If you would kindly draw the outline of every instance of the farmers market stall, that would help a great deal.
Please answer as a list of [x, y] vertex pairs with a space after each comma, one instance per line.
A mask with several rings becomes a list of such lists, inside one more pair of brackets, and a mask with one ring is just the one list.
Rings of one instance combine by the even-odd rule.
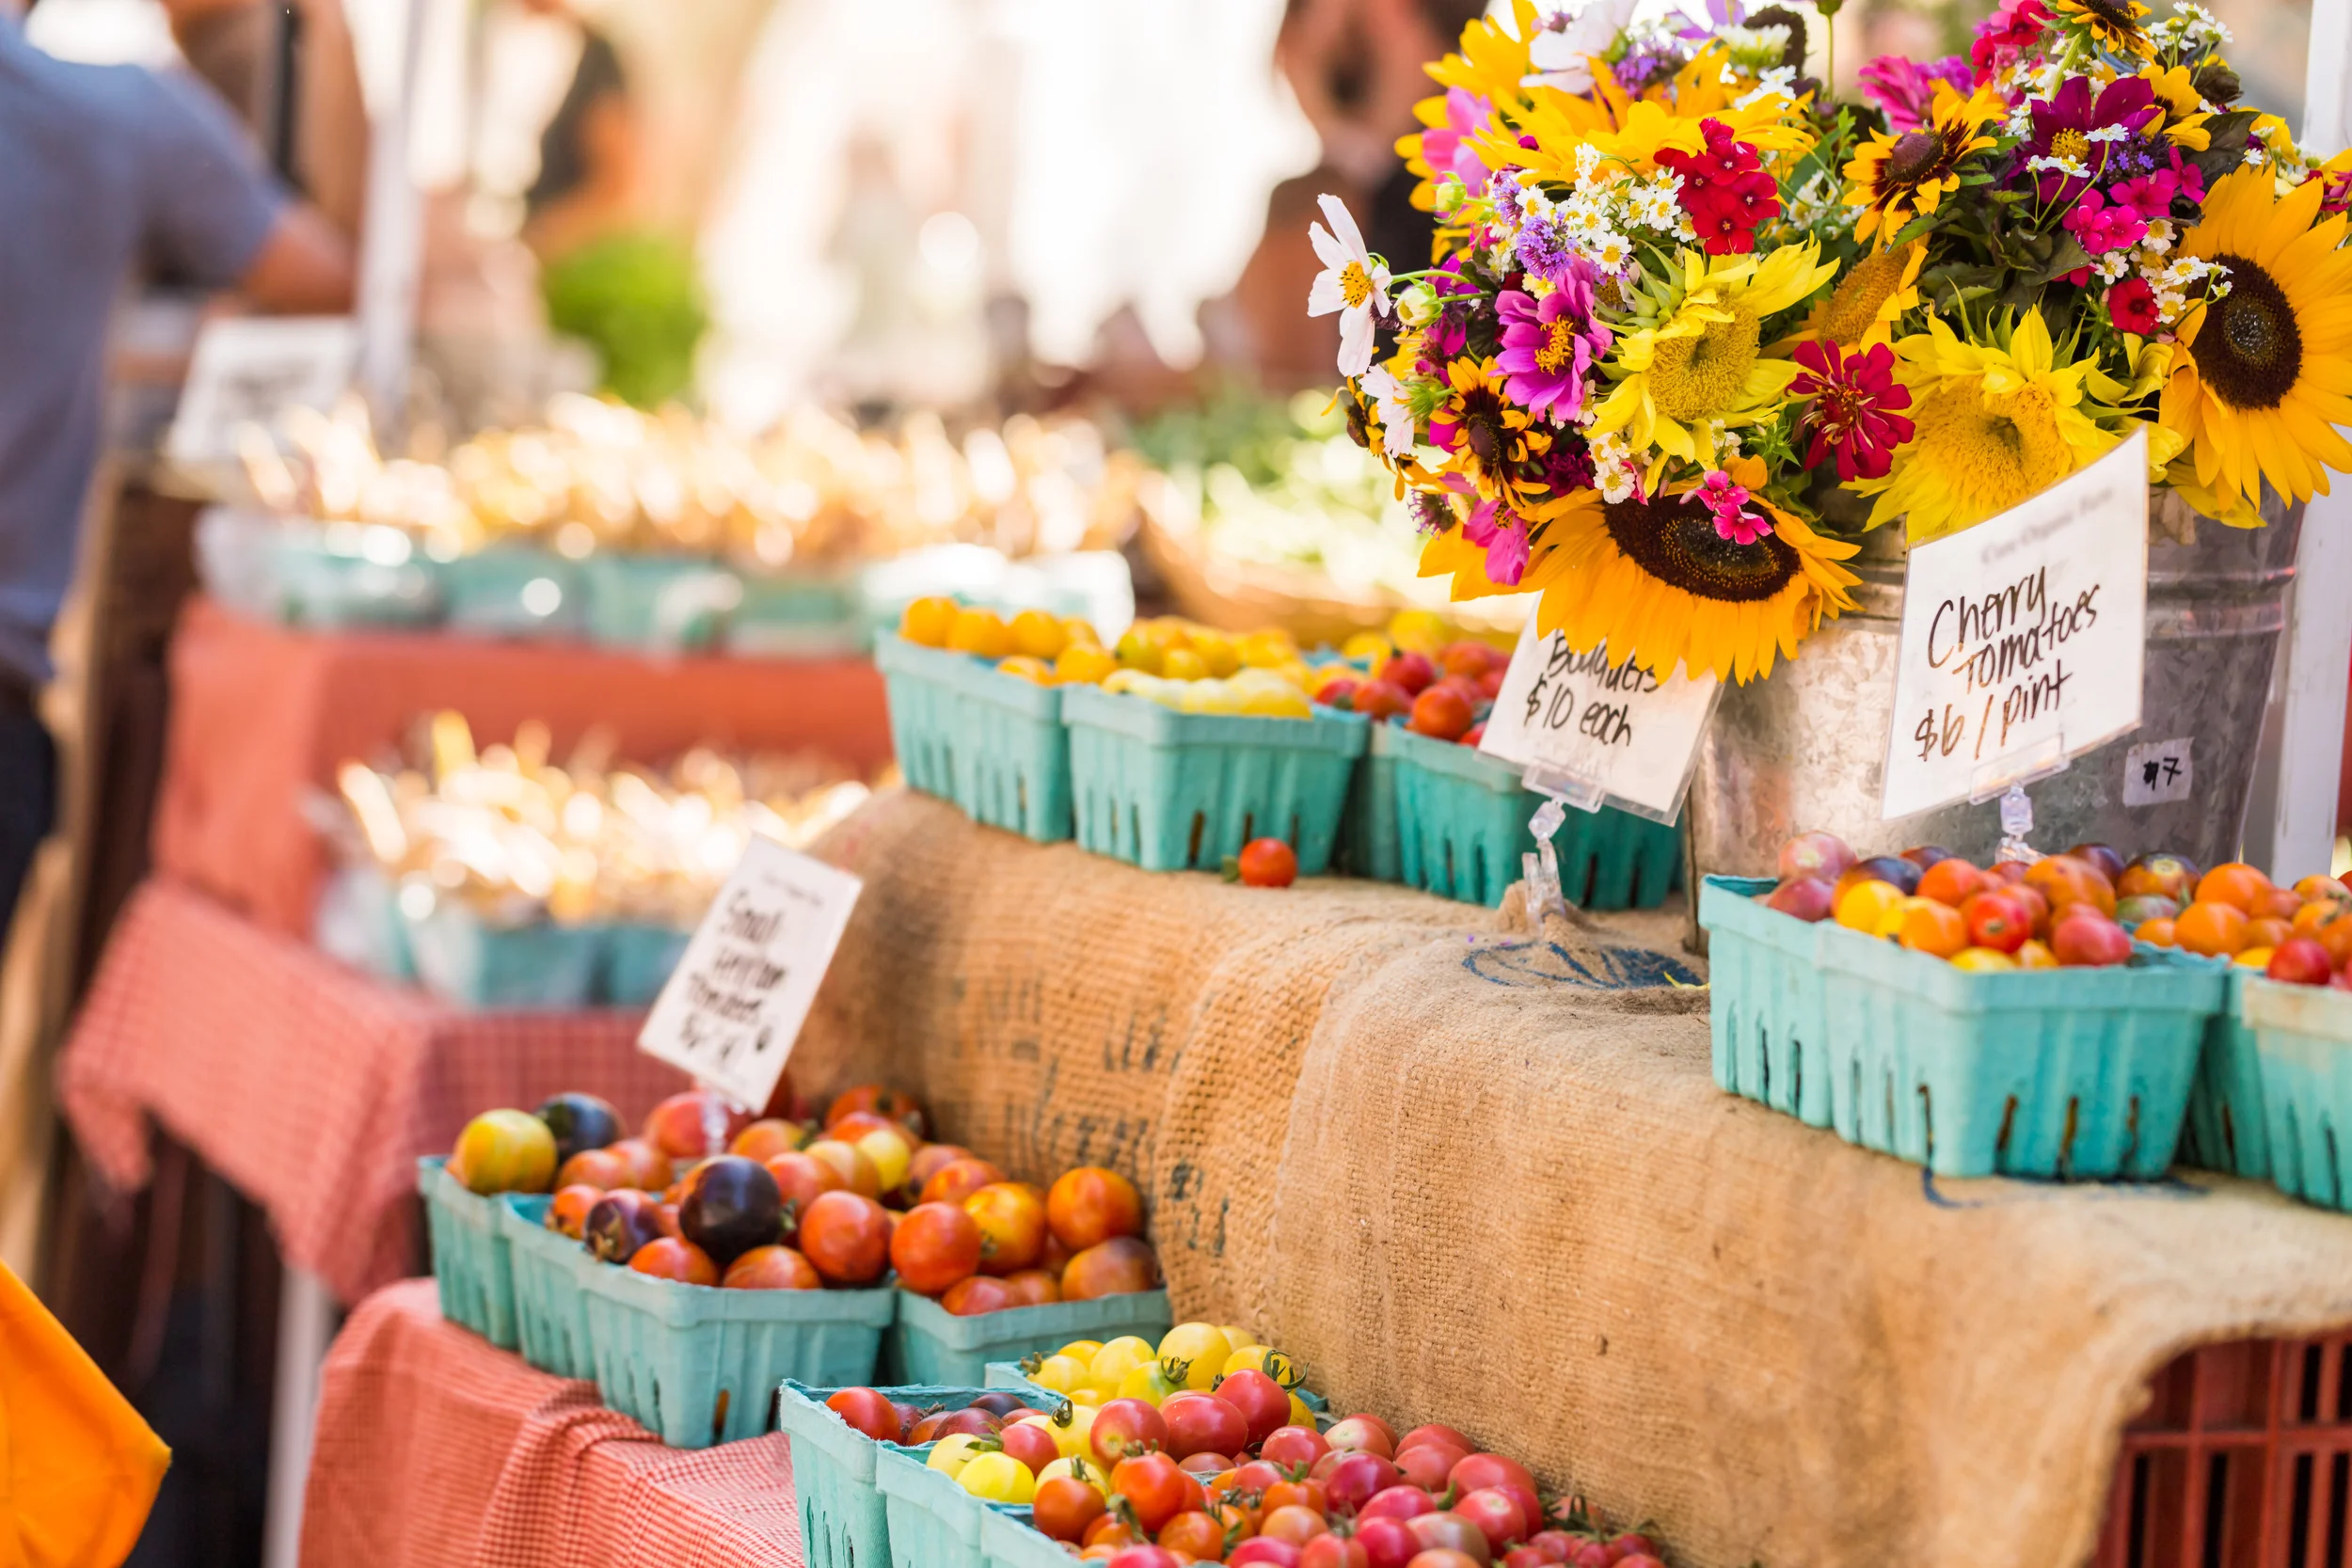
[[324, 1368], [315, 1451], [303, 1512], [302, 1561], [313, 1565], [369, 1564], [383, 1568], [672, 1568], [675, 1565], [803, 1568], [789, 1452], [783, 1434], [691, 1452], [665, 1448], [628, 1418], [600, 1408], [592, 1386], [538, 1372], [440, 1318], [429, 1280], [392, 1285], [359, 1305]]

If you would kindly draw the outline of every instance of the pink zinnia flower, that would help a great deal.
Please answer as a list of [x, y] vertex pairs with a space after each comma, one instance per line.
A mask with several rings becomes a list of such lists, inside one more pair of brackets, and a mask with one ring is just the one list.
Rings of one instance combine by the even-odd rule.
[[1515, 290], [1499, 294], [1496, 307], [1502, 327], [1498, 367], [1509, 375], [1504, 390], [1511, 398], [1533, 412], [1558, 420], [1573, 417], [1582, 406], [1585, 372], [1609, 350], [1613, 338], [1608, 327], [1591, 317], [1592, 286], [1581, 273], [1572, 276], [1539, 302]]
[[1441, 181], [1450, 174], [1460, 180], [1473, 197], [1485, 191], [1489, 172], [1471, 146], [1470, 138], [1492, 115], [1492, 104], [1482, 96], [1457, 87], [1449, 89], [1444, 100], [1445, 124], [1430, 128], [1422, 134], [1422, 151], [1435, 180]]
[[1973, 87], [1968, 61], [1952, 55], [1922, 66], [1904, 56], [1888, 54], [1867, 63], [1859, 72], [1865, 95], [1883, 110], [1890, 132], [1899, 135], [1922, 129], [1931, 122], [1934, 85], [1941, 80], [1964, 96]]
[[2062, 227], [2075, 235], [2086, 252], [2095, 257], [2137, 245], [2148, 233], [2148, 220], [2130, 206], [2111, 201], [2095, 189], [2083, 191], [2062, 220]]
[[1818, 467], [1834, 448], [1840, 480], [1880, 479], [1889, 471], [1893, 451], [1915, 436], [1914, 421], [1893, 411], [1911, 406], [1910, 392], [1894, 379], [1895, 356], [1887, 344], [1875, 345], [1865, 354], [1847, 356], [1834, 343], [1806, 342], [1795, 348], [1793, 357], [1804, 369], [1788, 386], [1790, 395], [1814, 399], [1799, 428], [1812, 431], [1812, 443], [1805, 460], [1807, 467]]
[[1769, 520], [1745, 511], [1752, 495], [1722, 470], [1710, 470], [1692, 497], [1711, 513], [1720, 537], [1743, 546], [1752, 545], [1772, 531]]

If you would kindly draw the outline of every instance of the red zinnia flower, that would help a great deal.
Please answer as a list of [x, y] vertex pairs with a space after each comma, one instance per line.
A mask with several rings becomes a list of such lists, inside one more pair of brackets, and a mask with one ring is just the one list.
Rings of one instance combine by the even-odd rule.
[[1914, 422], [1894, 411], [1911, 406], [1910, 392], [1893, 378], [1895, 356], [1887, 344], [1875, 345], [1865, 354], [1845, 356], [1836, 343], [1807, 342], [1796, 347], [1793, 357], [1805, 371], [1788, 384], [1793, 396], [1814, 398], [1803, 420], [1813, 437], [1805, 464], [1816, 467], [1833, 447], [1841, 481], [1882, 478], [1889, 471], [1893, 451], [1914, 436]]
[[1669, 148], [1658, 153], [1655, 161], [1683, 177], [1677, 198], [1709, 254], [1747, 254], [1755, 250], [1755, 230], [1780, 211], [1778, 185], [1772, 176], [1761, 171], [1760, 154], [1753, 145], [1738, 141], [1728, 127], [1712, 118], [1701, 121], [1705, 149], [1695, 153]]
[[2118, 328], [2129, 334], [2145, 337], [2153, 333], [2159, 325], [2159, 312], [2152, 287], [2143, 277], [2130, 276], [2109, 289], [2106, 299], [2110, 319]]

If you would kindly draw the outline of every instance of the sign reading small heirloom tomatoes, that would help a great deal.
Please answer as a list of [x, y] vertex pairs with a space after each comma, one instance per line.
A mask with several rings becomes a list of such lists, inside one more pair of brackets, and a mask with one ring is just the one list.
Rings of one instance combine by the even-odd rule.
[[1910, 550], [1882, 815], [1891, 819], [1952, 802], [1989, 797], [2010, 783], [2036, 776], [2138, 726], [2146, 618], [2147, 458], [2144, 432], [2083, 470], [1992, 519]]
[[639, 1037], [640, 1050], [688, 1070], [697, 1080], [754, 1111], [765, 1105], [782, 1073], [863, 887], [857, 878], [755, 834], [739, 866], [714, 901], [648, 1016]]
[[1488, 719], [1480, 751], [1506, 761], [1564, 776], [1619, 805], [1668, 821], [1678, 813], [1698, 745], [1719, 691], [1711, 673], [1692, 678], [1678, 672], [1661, 679], [1629, 663], [1612, 663], [1605, 644], [1582, 652], [1570, 648], [1562, 633], [1541, 634], [1531, 612]]

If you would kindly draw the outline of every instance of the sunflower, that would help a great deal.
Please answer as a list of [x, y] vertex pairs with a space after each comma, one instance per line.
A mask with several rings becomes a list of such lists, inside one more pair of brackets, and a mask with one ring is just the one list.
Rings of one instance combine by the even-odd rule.
[[1578, 150], [1588, 143], [1638, 173], [1654, 172], [1656, 153], [1668, 148], [1696, 153], [1707, 148], [1702, 121], [1712, 118], [1762, 154], [1802, 158], [1818, 140], [1804, 110], [1811, 98], [1774, 93], [1736, 95], [1722, 80], [1728, 55], [1719, 46], [1709, 46], [1677, 75], [1674, 103], [1629, 95], [1602, 64], [1590, 97], [1542, 88], [1509, 125], [1489, 121], [1470, 140], [1488, 167], [1515, 166], [1532, 171], [1539, 180], [1573, 183], [1579, 179]]
[[2024, 500], [2106, 452], [2121, 437], [2109, 425], [2124, 419], [2110, 404], [2123, 389], [2099, 369], [2095, 358], [2069, 359], [2070, 345], [2055, 345], [2038, 309], [1995, 325], [1990, 344], [1963, 341], [1940, 319], [1930, 317], [1928, 333], [1905, 339], [1896, 347], [1903, 361], [1901, 379], [1913, 393], [1915, 437], [1898, 451], [1889, 475], [1850, 485], [1857, 494], [1878, 496], [1867, 527], [1905, 515], [1913, 544], [1956, 532]]
[[1849, 184], [1844, 204], [1863, 208], [1854, 230], [1858, 240], [1877, 235], [1880, 247], [1884, 248], [1914, 215], [1937, 212], [1945, 196], [1960, 188], [1960, 165], [1970, 155], [1997, 144], [1984, 130], [2006, 112], [1998, 97], [1983, 89], [1963, 100], [1947, 83], [1936, 84], [1932, 124], [1899, 136], [1877, 131], [1842, 171]]
[[2114, 53], [2145, 59], [2153, 56], [2153, 47], [2143, 24], [2150, 8], [2138, 0], [2051, 0], [2049, 8], [2053, 22], [2061, 29], [2081, 33], [2096, 44]]
[[1921, 303], [1916, 282], [1926, 253], [1925, 244], [1913, 242], [1899, 248], [1867, 255], [1851, 267], [1828, 296], [1810, 311], [1798, 336], [1851, 350], [1865, 350], [1892, 341], [1892, 329], [1902, 315]]
[[1756, 499], [1772, 524], [1772, 531], [1744, 546], [1723, 536], [1709, 510], [1684, 496], [1661, 495], [1610, 506], [1592, 497], [1555, 516], [1546, 533], [1547, 549], [1521, 578], [1521, 591], [1539, 591], [1538, 632], [1563, 631], [1571, 646], [1585, 650], [1601, 643], [1662, 676], [1680, 667], [1743, 682], [1769, 674], [1777, 657], [1791, 657], [1823, 619], [1854, 607], [1848, 591], [1858, 578], [1836, 563], [1859, 548], [1818, 535], [1800, 519]]
[[1590, 433], [1597, 436], [1621, 431], [1635, 452], [1652, 452], [1646, 482], [1652, 488], [1670, 456], [1713, 467], [1713, 427], [1741, 426], [1771, 418], [1798, 367], [1789, 360], [1765, 356], [1760, 325], [1766, 318], [1799, 304], [1836, 274], [1835, 264], [1818, 264], [1818, 248], [1809, 239], [1803, 246], [1782, 246], [1766, 254], [1710, 257], [1685, 250], [1680, 274], [1652, 280], [1634, 300], [1634, 315], [1618, 331], [1615, 348], [1602, 368], [1617, 387], [1598, 409]]
[[2204, 204], [2201, 221], [2184, 237], [2179, 253], [2226, 266], [2227, 292], [2196, 307], [2183, 323], [2160, 405], [2160, 422], [2189, 442], [2182, 462], [2195, 476], [2193, 504], [2201, 494], [2229, 512], [2233, 499], [2243, 498], [2240, 521], [2259, 504], [2264, 482], [2292, 501], [2328, 491], [2325, 467], [2352, 471], [2352, 447], [2334, 427], [2352, 421], [2352, 253], [2339, 248], [2347, 234], [2345, 216], [2318, 217], [2327, 181], [2312, 179], [2275, 200], [2270, 172], [2249, 168], [2233, 172], [2217, 183]]
[[1522, 96], [1521, 82], [1531, 72], [1530, 43], [1542, 23], [1533, 0], [1513, 0], [1510, 28], [1491, 17], [1480, 16], [1466, 24], [1459, 37], [1458, 53], [1448, 55], [1424, 69], [1441, 87], [1462, 87], [1495, 103], [1516, 103]]
[[1508, 375], [1492, 356], [1480, 360], [1457, 358], [1447, 365], [1448, 396], [1429, 415], [1430, 441], [1453, 453], [1453, 468], [1473, 483], [1482, 497], [1518, 500], [1520, 488], [1514, 473], [1529, 459], [1550, 449], [1549, 434], [1531, 427], [1534, 416], [1507, 397]]

